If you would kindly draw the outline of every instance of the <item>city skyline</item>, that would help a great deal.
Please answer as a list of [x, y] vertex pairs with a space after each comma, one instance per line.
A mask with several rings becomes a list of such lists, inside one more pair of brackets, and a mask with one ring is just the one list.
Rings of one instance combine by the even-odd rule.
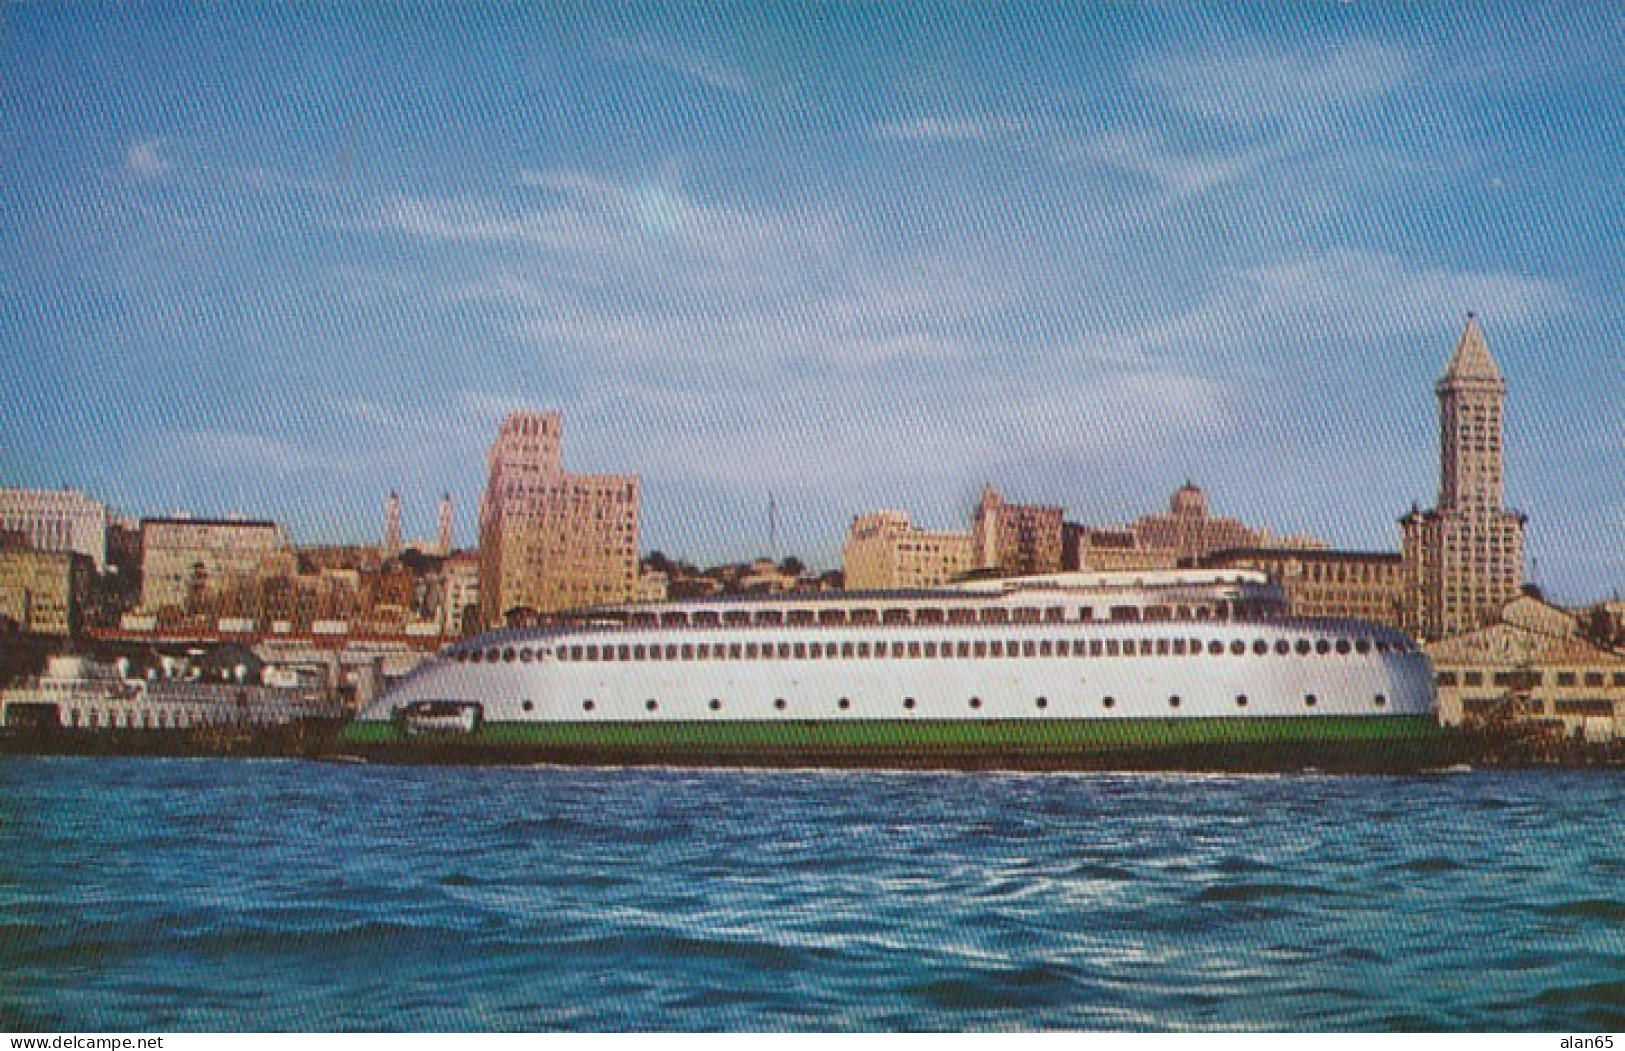
[[134, 515], [246, 513], [284, 521], [300, 543], [377, 540], [385, 494], [401, 491], [405, 537], [434, 536], [439, 493], [453, 494], [462, 544], [472, 545], [487, 448], [504, 413], [525, 406], [564, 414], [567, 471], [639, 473], [643, 483], [642, 547], [706, 563], [766, 554], [769, 495], [778, 504], [780, 548], [831, 568], [853, 515], [895, 507], [928, 529], [961, 527], [984, 483], [1092, 524], [1126, 523], [1194, 479], [1221, 511], [1280, 534], [1310, 532], [1340, 547], [1398, 550], [1400, 516], [1438, 495], [1437, 381], [1471, 309], [1507, 378], [1507, 505], [1529, 515], [1527, 576], [1563, 601], [1596, 600], [1625, 584], [1625, 394], [1616, 329], [1625, 287], [1612, 231], [1621, 227], [1625, 100], [1616, 66], [1625, 20], [1614, 8], [1379, 11], [1361, 3], [1209, 11], [1130, 5], [1066, 12], [1031, 4], [878, 10], [789, 7], [736, 24], [720, 13], [647, 7], [393, 11], [10, 4], [0, 9], [0, 87], [0, 337], [6, 418], [0, 484], [76, 488]]

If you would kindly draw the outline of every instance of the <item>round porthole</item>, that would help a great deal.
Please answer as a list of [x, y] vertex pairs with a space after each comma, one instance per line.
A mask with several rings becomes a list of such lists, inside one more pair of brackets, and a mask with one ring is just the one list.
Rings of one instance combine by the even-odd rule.
[[970, 708], [974, 710], [979, 710], [982, 706], [982, 700], [978, 697], [972, 697], [969, 701]]
[[1306, 707], [1315, 707], [1317, 703], [1317, 697], [1313, 694], [1308, 694], [1305, 698], [1305, 703]]
[[1177, 695], [1169, 697], [1169, 707], [1176, 709], [1181, 706], [1181, 698]]
[[652, 712], [658, 710], [658, 702], [653, 699], [646, 700], [646, 710]]
[[787, 708], [787, 704], [786, 700], [782, 698], [779, 698], [774, 700], [774, 709], [782, 711]]
[[903, 707], [908, 710], [913, 710], [916, 706], [916, 702], [914, 698], [910, 697], [904, 699]]
[[529, 699], [523, 701], [521, 706], [522, 710], [528, 713], [534, 711], [534, 703]]
[[1377, 694], [1374, 698], [1374, 705], [1380, 708], [1386, 706], [1387, 702], [1386, 696], [1382, 694]]
[[591, 699], [584, 701], [582, 706], [584, 711], [592, 712], [595, 708], [595, 703]]
[[1049, 703], [1047, 698], [1042, 696], [1037, 698], [1035, 704], [1038, 709], [1046, 709]]
[[838, 708], [843, 711], [850, 709], [850, 699], [843, 697], [838, 700]]
[[714, 698], [709, 701], [708, 706], [711, 711], [719, 711], [722, 707], [722, 702], [718, 699]]
[[1109, 709], [1114, 708], [1116, 703], [1115, 697], [1108, 696], [1103, 698], [1103, 707]]
[[1245, 708], [1248, 704], [1248, 698], [1245, 694], [1236, 696], [1235, 703], [1238, 708]]

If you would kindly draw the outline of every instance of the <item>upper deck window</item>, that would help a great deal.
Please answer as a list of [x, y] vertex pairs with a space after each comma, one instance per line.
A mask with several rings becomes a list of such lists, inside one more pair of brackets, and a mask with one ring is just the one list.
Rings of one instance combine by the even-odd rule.
[[822, 610], [818, 615], [818, 622], [822, 625], [842, 625], [846, 623], [847, 619], [846, 611], [838, 609]]
[[988, 607], [980, 610], [980, 622], [986, 624], [1003, 624], [1008, 622], [1008, 610], [998, 607]]
[[873, 625], [879, 623], [879, 616], [875, 610], [866, 608], [850, 610], [848, 619], [851, 625]]
[[903, 625], [911, 622], [911, 610], [904, 608], [887, 608], [882, 615], [882, 622], [887, 625]]
[[783, 616], [781, 611], [775, 610], [759, 610], [755, 616], [755, 623], [759, 626], [778, 626], [783, 624]]
[[914, 621], [918, 624], [940, 624], [944, 622], [945, 617], [943, 609], [927, 607], [916, 609], [914, 613]]
[[977, 611], [969, 608], [952, 608], [947, 611], [947, 623], [956, 625], [973, 624], [977, 622]]
[[1027, 607], [1019, 607], [1012, 611], [1012, 622], [1022, 624], [1039, 623], [1041, 614], [1037, 608]]
[[708, 612], [697, 612], [693, 614], [692, 621], [694, 627], [717, 627], [720, 623], [720, 617], [718, 613], [706, 611]]
[[791, 626], [809, 626], [815, 623], [815, 614], [812, 610], [799, 609], [789, 611], [787, 615], [787, 623]]
[[751, 620], [751, 616], [749, 612], [740, 610], [728, 611], [723, 614], [723, 624], [730, 627], [738, 627], [749, 626]]
[[661, 622], [662, 626], [671, 627], [687, 627], [689, 623], [688, 613], [684, 612], [668, 612], [661, 615]]

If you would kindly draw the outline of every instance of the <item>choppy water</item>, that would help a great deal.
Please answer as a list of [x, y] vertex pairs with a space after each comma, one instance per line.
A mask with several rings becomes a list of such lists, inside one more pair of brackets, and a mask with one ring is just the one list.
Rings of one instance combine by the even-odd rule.
[[0, 1029], [798, 1029], [1181, 1028], [1609, 1030], [1625, 1026], [1625, 777], [1595, 773], [1470, 773], [1407, 778], [990, 775], [402, 768], [292, 762], [12, 759], [0, 761]]

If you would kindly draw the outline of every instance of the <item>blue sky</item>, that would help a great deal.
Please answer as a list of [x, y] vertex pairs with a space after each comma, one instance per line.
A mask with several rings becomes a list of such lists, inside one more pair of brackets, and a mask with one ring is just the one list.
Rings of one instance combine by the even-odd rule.
[[1340, 546], [1398, 549], [1397, 517], [1437, 493], [1436, 379], [1471, 309], [1509, 378], [1508, 502], [1527, 513], [1540, 582], [1571, 601], [1625, 589], [1625, 267], [1625, 13], [1616, 5], [1323, 4], [605, 5], [0, 4], [0, 484], [82, 487], [129, 514], [243, 512], [283, 519], [302, 542], [376, 538], [388, 490], [402, 491], [408, 534], [430, 536], [440, 491], [452, 492], [468, 544], [490, 441], [502, 412], [521, 405], [562, 409], [571, 470], [639, 472], [644, 484], [643, 547], [711, 562], [763, 553], [769, 493], [778, 502], [782, 549], [833, 567], [851, 515], [893, 506], [934, 527], [960, 525], [982, 484], [1107, 525], [1159, 508], [1186, 478], [1205, 486], [1215, 509], [1282, 532], [1313, 532]]

